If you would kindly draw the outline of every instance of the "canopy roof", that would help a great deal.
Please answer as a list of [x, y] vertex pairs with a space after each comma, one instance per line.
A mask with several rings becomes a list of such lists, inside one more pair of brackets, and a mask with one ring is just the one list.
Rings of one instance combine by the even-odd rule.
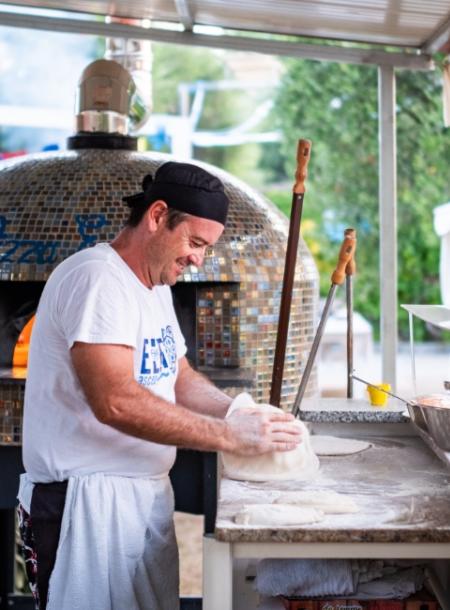
[[[42, 8], [135, 20], [151, 20], [151, 28], [147, 31], [150, 39], [157, 26], [155, 22], [168, 22], [179, 27], [179, 34], [197, 32], [197, 26], [211, 26], [228, 30], [276, 34], [395, 47], [412, 55], [428, 55], [440, 50], [450, 51], [450, 3], [446, 0], [326, 0], [212, 0], [4, 0], [3, 5], [9, 5], [7, 14], [0, 13], [0, 24], [14, 25], [14, 13], [18, 19], [23, 15], [23, 8]], [[88, 33], [90, 18], [79, 23], [79, 30]], [[55, 27], [62, 23], [55, 12]], [[230, 46], [217, 43], [211, 46]], [[375, 57], [373, 63], [379, 63]], [[19, 22], [15, 25], [25, 25]], [[167, 42], [177, 42], [173, 39]]]

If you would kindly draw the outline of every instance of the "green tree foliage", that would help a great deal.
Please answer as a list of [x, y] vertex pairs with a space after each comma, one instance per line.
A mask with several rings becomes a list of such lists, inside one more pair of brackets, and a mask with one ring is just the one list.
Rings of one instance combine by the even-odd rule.
[[[355, 290], [355, 307], [378, 328], [379, 316], [379, 259], [377, 70], [371, 67], [309, 61], [287, 60], [285, 77], [281, 83], [275, 107], [274, 119], [283, 133], [283, 143], [278, 156], [264, 157], [262, 162], [268, 172], [272, 167], [278, 169], [273, 178], [279, 178], [281, 161], [288, 176], [294, 176], [297, 139], [303, 137], [311, 138], [313, 145], [303, 214], [306, 239], [311, 246], [321, 274], [322, 292], [327, 292], [344, 228], [351, 225], [357, 229], [358, 239], [357, 261], [358, 273]], [[399, 303], [440, 303], [438, 270], [439, 240], [433, 229], [433, 208], [450, 198], [450, 133], [442, 128], [441, 84], [439, 72], [419, 72], [398, 71], [397, 76], [397, 109], [399, 268]], [[290, 195], [272, 193], [272, 197], [290, 211]], [[402, 309], [399, 313], [401, 336], [407, 336], [407, 319]]]
[[209, 50], [200, 48], [162, 44], [153, 44], [152, 48], [153, 56], [153, 109], [155, 113], [179, 114], [179, 106], [178, 86], [182, 83], [191, 83], [199, 80], [210, 81], [220, 80], [224, 78], [224, 65], [222, 59], [215, 53]]
[[[234, 79], [228, 68], [224, 52], [192, 47], [161, 44], [153, 44], [153, 89], [154, 113], [179, 114], [180, 97], [178, 91], [180, 83], [193, 84], [200, 81], [211, 82]], [[232, 128], [251, 115], [258, 102], [258, 96], [263, 99], [267, 92], [260, 94], [246, 91], [244, 89], [212, 90], [206, 92], [198, 129], [218, 131]], [[244, 179], [254, 183], [260, 181], [260, 174], [257, 168], [260, 152], [260, 146], [249, 143], [237, 146], [197, 147], [194, 151], [195, 158], [226, 169]]]

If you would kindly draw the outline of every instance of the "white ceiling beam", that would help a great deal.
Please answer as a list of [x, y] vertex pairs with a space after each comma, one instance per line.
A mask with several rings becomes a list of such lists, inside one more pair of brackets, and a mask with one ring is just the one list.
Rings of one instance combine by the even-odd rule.
[[194, 24], [194, 20], [190, 8], [188, 4], [188, 0], [175, 0], [175, 4], [178, 16], [182, 24], [186, 31], [192, 31]]
[[425, 42], [420, 49], [427, 54], [432, 54], [437, 52], [450, 42], [450, 14], [448, 17], [435, 31]]
[[320, 61], [372, 65], [383, 65], [414, 70], [428, 70], [434, 68], [433, 60], [427, 55], [419, 53], [403, 53], [361, 48], [309, 44], [297, 42], [249, 38], [242, 36], [201, 34], [193, 32], [167, 30], [153, 27], [149, 28], [118, 23], [107, 23], [100, 21], [54, 17], [47, 17], [29, 14], [23, 14], [0, 11], [0, 25], [14, 27], [73, 33], [107, 37], [119, 37], [148, 40], [156, 42], [244, 51], [273, 55], [296, 57]]

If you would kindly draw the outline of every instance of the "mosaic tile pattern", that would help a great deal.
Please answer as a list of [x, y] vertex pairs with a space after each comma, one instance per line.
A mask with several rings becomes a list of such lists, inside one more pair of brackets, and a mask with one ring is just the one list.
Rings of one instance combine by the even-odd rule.
[[197, 292], [197, 347], [198, 351], [197, 360], [199, 366], [238, 367], [240, 362], [239, 345], [240, 327], [239, 284], [227, 284], [223, 285], [202, 287]]
[[[141, 180], [146, 173], [153, 173], [158, 166], [172, 157], [155, 153], [91, 150], [42, 153], [0, 162], [0, 280], [46, 280], [55, 266], [72, 253], [101, 241], [110, 241], [122, 227], [127, 214], [127, 208], [121, 201], [121, 197], [141, 190]], [[271, 202], [229, 174], [206, 164], [197, 163], [222, 178], [231, 201], [227, 226], [221, 238], [207, 255], [203, 268], [188, 267], [180, 281], [188, 282], [213, 283], [213, 288], [199, 289], [197, 341], [202, 345], [201, 361], [214, 366], [240, 366], [254, 370], [255, 380], [253, 394], [258, 401], [268, 401], [269, 396], [288, 229], [288, 221]], [[313, 260], [304, 242], [300, 240], [281, 404], [288, 408], [293, 402], [314, 334], [318, 304], [318, 274]], [[200, 310], [211, 308], [199, 302], [211, 302], [210, 291], [214, 300], [223, 304], [214, 308], [212, 315], [205, 316]], [[315, 369], [310, 378], [307, 395], [314, 395], [318, 390]], [[236, 285], [237, 294], [231, 296], [230, 287]], [[216, 339], [219, 326], [222, 334], [220, 340]]]
[[13, 381], [1, 380], [0, 383], [0, 444], [9, 444], [20, 445], [22, 438], [22, 417], [23, 409], [24, 389], [25, 383]]

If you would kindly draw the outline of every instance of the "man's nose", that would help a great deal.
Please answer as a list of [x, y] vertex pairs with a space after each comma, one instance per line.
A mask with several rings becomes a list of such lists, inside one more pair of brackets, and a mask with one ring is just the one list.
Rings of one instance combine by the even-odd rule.
[[204, 259], [206, 250], [206, 247], [200, 251], [189, 255], [189, 263], [197, 267], [201, 267], [203, 264]]
[[204, 256], [200, 254], [192, 254], [191, 256], [190, 254], [189, 260], [190, 264], [197, 267], [201, 267], [203, 263]]

